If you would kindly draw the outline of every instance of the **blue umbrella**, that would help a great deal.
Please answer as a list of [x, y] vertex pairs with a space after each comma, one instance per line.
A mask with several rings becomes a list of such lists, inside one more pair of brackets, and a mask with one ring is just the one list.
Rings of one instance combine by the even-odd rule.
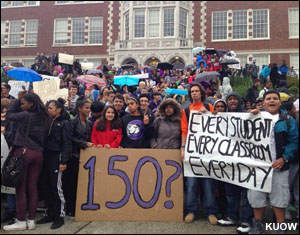
[[165, 90], [165, 93], [179, 95], [188, 95], [188, 91], [187, 90], [179, 89], [173, 89], [169, 88]]
[[20, 81], [33, 82], [38, 81], [42, 81], [42, 77], [36, 72], [35, 71], [24, 67], [19, 67], [21, 68], [16, 68], [8, 71], [7, 73], [10, 77]]
[[139, 78], [134, 77], [130, 76], [118, 76], [114, 78], [114, 85], [125, 86], [123, 85], [132, 86], [138, 85], [139, 81]]

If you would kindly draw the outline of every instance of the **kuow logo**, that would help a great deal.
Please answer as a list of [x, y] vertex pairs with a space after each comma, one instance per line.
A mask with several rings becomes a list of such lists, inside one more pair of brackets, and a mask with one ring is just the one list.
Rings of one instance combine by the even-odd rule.
[[266, 231], [275, 231], [282, 230], [295, 231], [297, 228], [297, 223], [266, 223]]

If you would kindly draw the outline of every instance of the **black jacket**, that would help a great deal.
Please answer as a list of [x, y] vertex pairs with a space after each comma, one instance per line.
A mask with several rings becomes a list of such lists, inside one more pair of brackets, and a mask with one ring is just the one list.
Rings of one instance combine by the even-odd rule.
[[148, 125], [144, 125], [143, 120], [144, 120], [144, 116], [132, 116], [128, 114], [122, 118], [122, 126], [123, 126], [122, 130], [123, 136], [121, 144], [122, 147], [127, 148], [150, 148], [150, 141], [154, 133], [153, 122], [151, 122], [151, 118], [150, 117], [150, 122]]
[[229, 94], [228, 94], [226, 98], [226, 104], [228, 104], [228, 101], [231, 96], [233, 96], [237, 98], [238, 102], [238, 107], [234, 110], [230, 110], [228, 106], [227, 107], [227, 112], [246, 112], [246, 111], [243, 106], [242, 104], [242, 100], [240, 96], [237, 92], [233, 92]]
[[80, 149], [86, 149], [87, 147], [87, 142], [90, 142], [91, 140], [92, 126], [92, 122], [88, 120], [86, 122], [86, 126], [81, 123], [79, 116], [76, 116], [75, 118], [70, 121], [71, 128], [72, 144], [72, 157], [79, 158], [80, 154]]
[[259, 96], [259, 91], [257, 87], [253, 86], [247, 90], [247, 93], [245, 98], [246, 100], [250, 100], [252, 104], [256, 102], [256, 100]]
[[71, 127], [69, 119], [68, 121], [64, 116], [60, 116], [57, 118], [52, 120], [48, 134], [48, 135], [45, 147], [45, 151], [48, 152], [59, 152], [60, 154], [60, 164], [66, 164], [70, 157], [71, 156], [72, 144]]
[[[48, 128], [48, 124], [42, 123], [40, 115], [37, 113], [20, 110], [21, 103], [19, 100], [15, 100], [8, 111], [6, 116], [7, 120], [17, 122], [18, 126], [14, 140], [13, 145], [19, 147], [27, 147], [31, 149], [36, 150], [43, 151], [45, 144], [45, 139], [47, 134]], [[26, 133], [29, 117], [31, 115], [31, 119], [29, 127], [29, 133], [26, 139]]]

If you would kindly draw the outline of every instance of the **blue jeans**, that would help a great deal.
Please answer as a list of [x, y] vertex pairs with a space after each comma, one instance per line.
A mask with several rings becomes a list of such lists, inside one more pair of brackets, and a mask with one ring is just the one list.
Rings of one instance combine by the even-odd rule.
[[16, 199], [15, 194], [7, 194], [6, 196], [7, 204], [7, 208], [9, 212], [16, 212]]
[[241, 205], [241, 211], [240, 222], [243, 223], [249, 223], [249, 225], [252, 221], [253, 215], [253, 210], [250, 205], [248, 200], [247, 193], [247, 189], [242, 187], [237, 186], [232, 184], [227, 183], [225, 184], [226, 192], [226, 197], [228, 205], [227, 208], [227, 216], [231, 218], [232, 220], [239, 221], [239, 208]]
[[204, 214], [207, 216], [214, 214], [213, 215], [217, 214], [218, 210], [216, 195], [217, 185], [215, 180], [207, 178], [186, 177], [185, 180], [186, 187], [185, 206], [187, 213], [191, 213], [195, 214], [197, 213], [198, 203], [198, 183], [201, 183], [204, 196], [203, 198], [203, 202]]

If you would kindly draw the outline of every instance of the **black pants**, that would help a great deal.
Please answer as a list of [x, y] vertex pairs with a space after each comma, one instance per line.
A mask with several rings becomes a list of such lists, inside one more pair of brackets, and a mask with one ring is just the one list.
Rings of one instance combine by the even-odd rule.
[[76, 202], [77, 190], [78, 177], [79, 169], [79, 159], [73, 157], [68, 161], [67, 165], [67, 169], [64, 173], [63, 183], [64, 193], [66, 200], [66, 213], [68, 214], [75, 215]]
[[65, 200], [62, 188], [62, 176], [63, 172], [59, 172], [59, 161], [60, 153], [56, 152], [45, 152], [44, 155], [44, 160], [45, 168], [46, 172], [42, 172], [46, 175], [47, 188], [46, 186], [47, 191], [46, 198], [46, 203], [48, 207], [48, 215], [53, 218], [56, 219], [60, 217], [64, 217], [65, 215]]

